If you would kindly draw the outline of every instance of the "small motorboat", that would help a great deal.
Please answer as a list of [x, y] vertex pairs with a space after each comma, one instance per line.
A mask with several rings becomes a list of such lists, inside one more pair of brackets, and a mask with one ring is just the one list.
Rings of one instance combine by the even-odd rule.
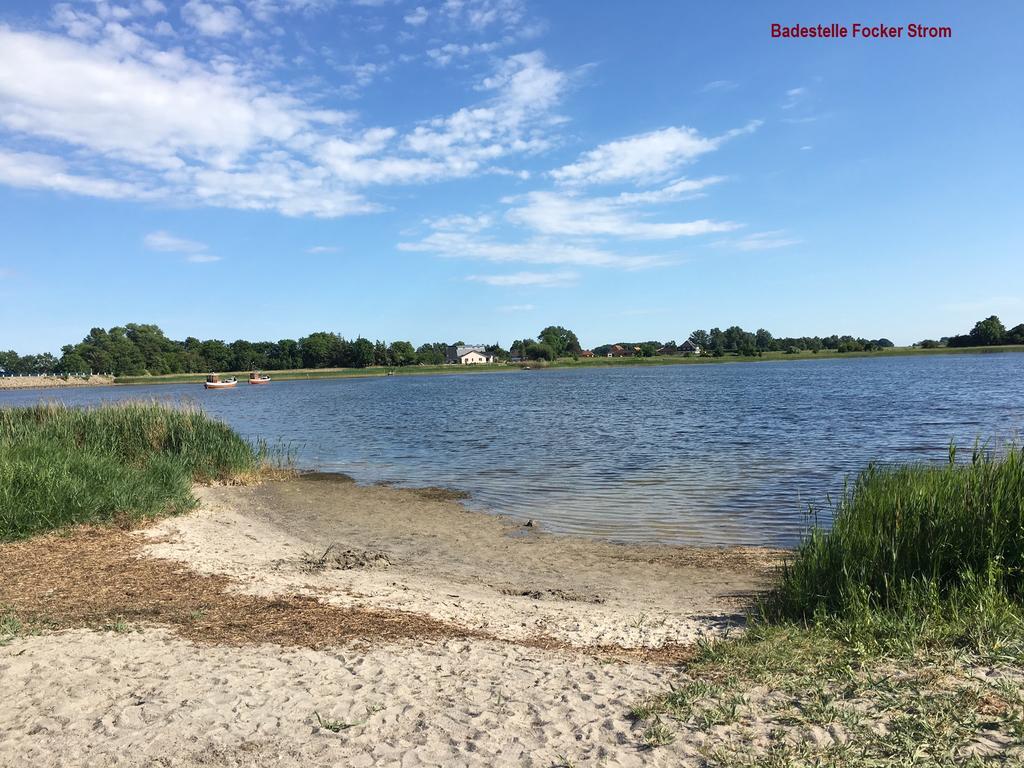
[[218, 374], [211, 374], [208, 375], [204, 384], [206, 389], [221, 389], [232, 388], [237, 385], [237, 379], [234, 377], [227, 378], [222, 380]]
[[255, 371], [250, 373], [248, 380], [248, 384], [269, 384], [271, 380], [270, 376], [257, 371]]

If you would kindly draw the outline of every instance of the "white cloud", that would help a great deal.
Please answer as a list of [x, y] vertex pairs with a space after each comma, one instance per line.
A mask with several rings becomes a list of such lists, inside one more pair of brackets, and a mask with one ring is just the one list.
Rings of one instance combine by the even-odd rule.
[[498, 26], [510, 28], [520, 24], [525, 19], [525, 8], [522, 0], [445, 0], [442, 10], [454, 22], [468, 26], [472, 31], [481, 31], [491, 26]]
[[417, 6], [415, 9], [404, 16], [404, 21], [411, 26], [422, 26], [427, 20], [429, 16], [428, 10], [422, 6]]
[[476, 54], [483, 54], [490, 53], [498, 49], [502, 44], [498, 42], [492, 41], [482, 43], [466, 44], [448, 43], [439, 47], [426, 50], [427, 56], [432, 62], [442, 67], [446, 66], [457, 58], [464, 58]]
[[248, 0], [247, 7], [250, 14], [255, 18], [264, 22], [272, 20], [277, 14], [284, 13], [299, 12], [309, 15], [327, 10], [336, 5], [336, 0]]
[[753, 233], [733, 240], [721, 241], [714, 244], [742, 251], [754, 251], [767, 250], [791, 246], [801, 243], [801, 240], [787, 235], [784, 230], [776, 230]]
[[507, 313], [529, 312], [536, 309], [535, 305], [531, 304], [516, 304], [514, 305], [503, 305], [496, 308], [498, 312]]
[[241, 11], [231, 4], [218, 6], [198, 0], [188, 0], [181, 10], [182, 19], [204, 36], [215, 37], [221, 37], [241, 29], [243, 19]]
[[739, 85], [737, 82], [729, 80], [714, 80], [716, 81], [711, 81], [704, 85], [700, 90], [701, 93], [718, 92], [730, 91], [736, 89]]
[[403, 242], [398, 244], [398, 250], [417, 252], [428, 252], [442, 257], [505, 263], [519, 263], [600, 267], [611, 267], [631, 270], [648, 268], [665, 264], [663, 257], [623, 255], [584, 244], [573, 244], [545, 238], [535, 238], [521, 242], [504, 242], [474, 233], [437, 231], [416, 242]]
[[146, 235], [143, 240], [145, 247], [154, 251], [172, 253], [182, 255], [185, 261], [191, 263], [212, 263], [222, 260], [220, 256], [213, 255], [207, 252], [208, 246], [204, 243], [176, 236], [164, 230], [159, 230]]
[[508, 154], [537, 152], [547, 148], [551, 144], [546, 130], [562, 120], [550, 115], [550, 110], [558, 101], [568, 85], [567, 75], [546, 65], [544, 55], [539, 51], [509, 56], [498, 68], [495, 74], [483, 80], [477, 89], [495, 93], [491, 100], [477, 107], [461, 109], [452, 115], [427, 121], [405, 137], [405, 146], [411, 151], [441, 159], [451, 175], [466, 175], [486, 164]]
[[782, 109], [790, 109], [798, 105], [807, 95], [807, 88], [803, 87], [798, 87], [787, 90], [786, 94], [786, 100], [782, 105]]
[[484, 283], [491, 286], [502, 287], [531, 287], [542, 288], [564, 286], [575, 283], [579, 277], [577, 273], [569, 271], [561, 272], [521, 272], [509, 274], [475, 275], [468, 276], [465, 280]]
[[335, 253], [340, 250], [338, 247], [334, 246], [317, 245], [306, 249], [306, 253], [311, 254], [320, 254]]
[[491, 166], [498, 157], [537, 151], [548, 145], [548, 133], [558, 121], [550, 112], [564, 88], [566, 75], [547, 66], [540, 53], [520, 54], [498, 64], [494, 74], [479, 83], [489, 98], [481, 104], [424, 122], [405, 135], [390, 126], [351, 130], [351, 114], [318, 108], [258, 82], [247, 68], [217, 59], [205, 64], [188, 57], [179, 49], [163, 51], [151, 43], [107, 34], [89, 43], [67, 37], [15, 31], [0, 24], [0, 129], [55, 147], [53, 154], [5, 154], [2, 181], [15, 186], [57, 189], [100, 197], [154, 199], [256, 210], [275, 210], [286, 215], [340, 216], [380, 210], [361, 190], [372, 185], [404, 184], [508, 170]]
[[597, 198], [581, 198], [555, 192], [531, 192], [524, 196], [524, 203], [511, 209], [506, 216], [510, 222], [528, 227], [544, 235], [575, 236], [587, 237], [606, 236], [641, 239], [669, 239], [729, 231], [738, 228], [737, 224], [703, 219], [685, 222], [659, 222], [647, 220], [638, 213], [632, 203], [623, 203], [620, 198], [607, 197]]
[[583, 154], [575, 163], [551, 171], [551, 176], [561, 183], [577, 183], [648, 182], [662, 179], [702, 155], [716, 150], [726, 141], [736, 136], [754, 131], [761, 125], [761, 121], [752, 121], [744, 127], [732, 130], [718, 137], [703, 137], [695, 129], [684, 126], [672, 127], [632, 136], [604, 144]]
[[208, 246], [204, 243], [175, 236], [164, 230], [160, 230], [147, 234], [144, 238], [144, 244], [148, 249], [163, 252], [186, 253], [199, 253], [207, 250]]
[[0, 183], [16, 187], [59, 191], [110, 199], [129, 198], [144, 198], [151, 195], [145, 190], [133, 183], [103, 178], [72, 174], [67, 171], [65, 162], [61, 158], [37, 153], [24, 152], [20, 153], [0, 150]]

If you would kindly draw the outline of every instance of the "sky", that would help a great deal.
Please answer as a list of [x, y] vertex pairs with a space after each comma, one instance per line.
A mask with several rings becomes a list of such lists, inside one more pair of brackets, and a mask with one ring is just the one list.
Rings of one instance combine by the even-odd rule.
[[[699, 327], [766, 328], [778, 336], [848, 334], [905, 343], [967, 331], [977, 319], [996, 313], [1010, 326], [1024, 321], [1024, 151], [1024, 4], [1017, 2], [650, 2], [486, 0], [82, 0], [49, 5], [39, 0], [5, 0], [0, 7], [0, 348], [35, 354], [78, 341], [93, 327], [156, 322], [170, 337], [273, 340], [324, 330], [374, 339], [508, 344], [554, 323], [574, 329], [585, 347], [622, 340], [682, 340]], [[948, 25], [951, 39], [779, 40], [770, 36], [771, 23]]]

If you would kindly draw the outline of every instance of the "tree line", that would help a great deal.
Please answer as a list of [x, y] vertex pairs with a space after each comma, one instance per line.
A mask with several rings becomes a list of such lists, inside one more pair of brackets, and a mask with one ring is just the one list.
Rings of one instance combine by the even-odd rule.
[[[887, 337], [872, 340], [845, 335], [790, 337], [776, 337], [764, 328], [753, 332], [744, 330], [741, 326], [732, 326], [723, 330], [716, 327], [709, 330], [698, 329], [692, 332], [687, 340], [700, 349], [701, 353], [713, 356], [722, 356], [726, 354], [757, 356], [767, 352], [781, 352], [794, 354], [804, 351], [834, 350], [840, 352], [871, 351], [895, 346]], [[619, 342], [618, 345], [641, 356], [673, 355], [681, 352], [680, 345], [674, 340], [663, 342], [651, 340], [638, 342]], [[594, 348], [593, 352], [598, 356], [607, 355], [615, 345], [607, 344]]]
[[993, 315], [977, 322], [969, 333], [947, 337], [943, 337], [939, 340], [929, 339], [923, 340], [914, 345], [923, 348], [986, 346], [1015, 345], [1024, 345], [1024, 323], [1019, 324], [1007, 330], [998, 316]]
[[[318, 331], [301, 338], [272, 341], [223, 340], [188, 337], [182, 341], [169, 339], [157, 325], [131, 323], [107, 329], [93, 328], [81, 342], [62, 347], [60, 358], [49, 353], [19, 356], [15, 351], [0, 351], [0, 372], [26, 374], [110, 373], [116, 375], [136, 375], [309, 368], [428, 365], [444, 364], [449, 344], [439, 341], [415, 346], [410, 341], [373, 341], [360, 336], [352, 340], [334, 332]], [[705, 354], [716, 356], [731, 354], [755, 356], [768, 352], [797, 353], [803, 351], [833, 350], [840, 352], [870, 351], [894, 346], [890, 340], [857, 338], [849, 335], [776, 337], [763, 328], [750, 332], [736, 325], [725, 329], [694, 330], [687, 339]], [[507, 351], [497, 343], [486, 346], [486, 352], [502, 362], [514, 358], [551, 361], [565, 357], [578, 357], [583, 351], [576, 333], [561, 326], [547, 326], [534, 338], [516, 339]], [[978, 322], [968, 334], [918, 342], [919, 347], [952, 347], [1024, 344], [1024, 323], [1007, 330], [998, 317], [992, 316]], [[676, 341], [618, 342], [629, 353], [647, 357], [683, 353]], [[606, 356], [614, 345], [606, 344], [593, 348], [595, 356]]]
[[[318, 331], [301, 338], [272, 341], [237, 340], [229, 343], [218, 339], [201, 340], [191, 336], [182, 341], [170, 339], [157, 325], [130, 323], [108, 329], [93, 328], [81, 342], [63, 347], [59, 358], [49, 353], [19, 356], [15, 351], [0, 352], [0, 372], [19, 374], [109, 373], [120, 376], [153, 374], [198, 373], [215, 371], [282, 370], [301, 368], [362, 368], [372, 366], [440, 365], [445, 362], [448, 343], [440, 341], [415, 346], [409, 341], [372, 341], [362, 336], [350, 340], [337, 333]], [[581, 350], [575, 334], [559, 327], [548, 327], [536, 339], [518, 343], [526, 348], [523, 356], [552, 354], [551, 359], [577, 353]], [[487, 352], [502, 361], [510, 359], [510, 353], [496, 343], [486, 347]]]
[[303, 368], [397, 366], [444, 361], [445, 343], [423, 344], [417, 350], [409, 341], [382, 342], [363, 338], [347, 339], [336, 333], [316, 332], [302, 338], [260, 341], [237, 340], [229, 343], [216, 339], [202, 340], [191, 336], [182, 341], [169, 339], [157, 325], [131, 323], [109, 329], [93, 328], [80, 343], [63, 347], [59, 359], [51, 354], [19, 356], [14, 351], [0, 352], [0, 368], [10, 373], [34, 374], [53, 373], [110, 373], [117, 375], [167, 374], [238, 370], [281, 370]]

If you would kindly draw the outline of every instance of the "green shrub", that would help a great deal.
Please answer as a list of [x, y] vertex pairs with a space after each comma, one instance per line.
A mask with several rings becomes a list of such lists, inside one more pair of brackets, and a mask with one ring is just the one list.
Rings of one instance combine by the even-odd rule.
[[948, 465], [870, 466], [845, 491], [835, 507], [832, 530], [813, 529], [787, 564], [778, 589], [765, 606], [770, 617], [801, 622], [845, 622], [849, 631], [865, 632], [876, 637], [919, 637], [992, 647], [997, 637], [1024, 636], [1021, 625], [1024, 592], [1024, 451], [1012, 445], [999, 454], [976, 449], [969, 463], [956, 463], [952, 446]]
[[0, 540], [11, 540], [72, 524], [124, 518], [130, 520], [180, 512], [193, 507], [191, 483], [231, 478], [257, 470], [263, 458], [263, 448], [256, 450], [225, 425], [194, 409], [179, 409], [157, 404], [129, 403], [77, 410], [54, 404], [0, 410]]

